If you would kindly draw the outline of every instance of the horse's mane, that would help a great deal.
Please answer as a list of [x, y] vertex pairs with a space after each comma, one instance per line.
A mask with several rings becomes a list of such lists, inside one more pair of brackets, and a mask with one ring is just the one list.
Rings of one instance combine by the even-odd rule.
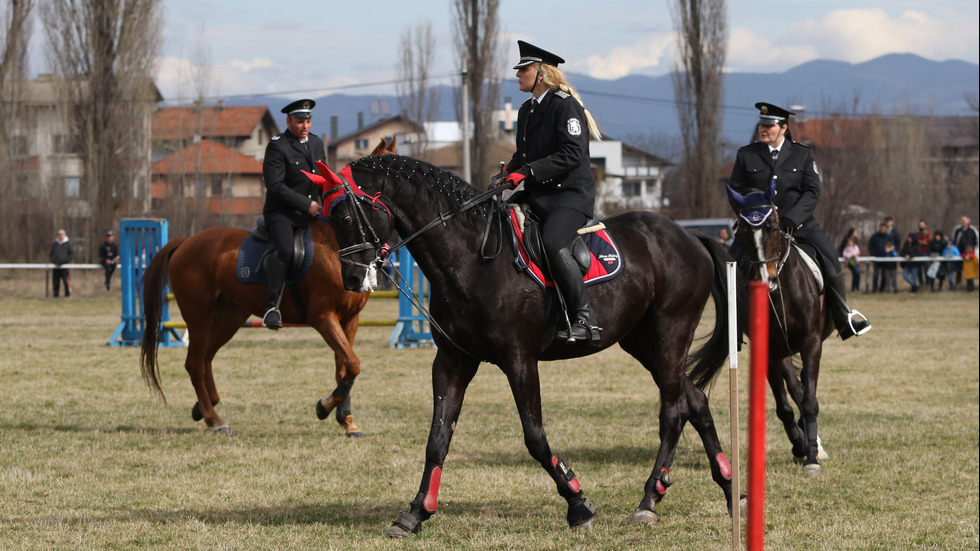
[[[464, 203], [477, 195], [478, 191], [455, 174], [441, 169], [429, 163], [411, 157], [396, 155], [367, 156], [351, 163], [352, 170], [363, 170], [376, 174], [383, 174], [388, 177], [407, 181], [413, 184], [425, 184], [425, 187], [418, 185], [413, 186], [417, 191], [428, 190], [426, 194], [440, 204], [440, 211], [458, 212]], [[466, 215], [473, 214], [485, 219], [490, 211], [490, 202], [486, 201], [466, 211]]]

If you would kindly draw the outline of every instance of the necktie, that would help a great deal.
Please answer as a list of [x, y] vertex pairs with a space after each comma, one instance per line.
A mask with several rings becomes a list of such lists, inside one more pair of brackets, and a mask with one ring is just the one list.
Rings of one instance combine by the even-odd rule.
[[773, 161], [776, 161], [779, 155], [779, 150], [777, 149], [775, 149], [771, 151], [771, 153]]

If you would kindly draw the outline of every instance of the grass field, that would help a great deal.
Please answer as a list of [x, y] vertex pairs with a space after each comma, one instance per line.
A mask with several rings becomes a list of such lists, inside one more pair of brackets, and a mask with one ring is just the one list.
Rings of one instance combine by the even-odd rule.
[[[541, 365], [545, 422], [552, 448], [575, 471], [600, 516], [591, 532], [569, 531], [564, 522], [565, 505], [550, 479], [527, 455], [507, 382], [494, 366], [485, 364], [471, 385], [443, 475], [439, 513], [410, 541], [389, 541], [383, 532], [417, 492], [431, 411], [429, 372], [433, 349], [388, 350], [389, 327], [362, 327], [355, 344], [364, 369], [353, 390], [355, 419], [368, 437], [347, 440], [334, 420], [316, 421], [313, 402], [334, 388], [332, 353], [310, 329], [244, 330], [217, 356], [215, 374], [223, 399], [218, 409], [235, 432], [233, 437], [214, 436], [189, 417], [195, 398], [182, 366], [184, 349], [161, 349], [162, 379], [169, 406], [154, 397], [140, 379], [137, 349], [104, 346], [119, 320], [118, 292], [99, 289], [98, 273], [77, 276], [74, 299], [43, 299], [43, 278], [0, 275], [0, 549], [692, 549], [730, 549], [730, 523], [720, 489], [712, 482], [702, 445], [690, 425], [685, 429], [671, 473], [674, 483], [660, 507], [661, 521], [655, 528], [624, 525], [639, 500], [659, 442], [657, 430], [658, 393], [649, 375], [618, 348], [585, 359]], [[808, 478], [794, 463], [776, 415], [769, 413], [765, 539], [767, 549], [978, 549], [980, 403], [977, 295], [960, 292], [893, 296], [856, 296], [851, 301], [875, 322], [872, 333], [844, 344], [835, 337], [825, 345], [820, 384], [822, 441], [830, 454], [821, 479]], [[716, 381], [709, 400], [718, 430], [729, 454], [728, 369]], [[371, 300], [363, 318], [392, 318], [396, 301]], [[745, 351], [738, 371], [743, 423], [747, 418], [748, 361]], [[743, 489], [746, 434], [742, 427]]]

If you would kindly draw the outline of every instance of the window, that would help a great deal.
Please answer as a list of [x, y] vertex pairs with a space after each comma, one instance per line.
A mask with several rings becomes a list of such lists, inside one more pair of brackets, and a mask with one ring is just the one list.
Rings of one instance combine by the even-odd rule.
[[360, 150], [365, 150], [369, 147], [368, 140], [366, 139], [359, 139], [355, 140], [355, 149]]
[[195, 182], [195, 197], [205, 197], [207, 188], [207, 182], [202, 179], [197, 179]]
[[12, 156], [17, 157], [27, 156], [29, 152], [28, 149], [27, 137], [22, 135], [16, 135], [12, 137], [11, 150]]
[[53, 154], [76, 154], [80, 153], [79, 141], [76, 137], [60, 134], [52, 135], [52, 150]]
[[642, 182], [636, 181], [625, 181], [625, 179], [622, 183], [622, 196], [626, 198], [641, 197], [641, 187]]
[[217, 178], [211, 181], [211, 191], [210, 193], [212, 197], [218, 197], [222, 195], [222, 180]]
[[64, 177], [64, 193], [66, 197], [76, 197], [80, 196], [80, 177]]

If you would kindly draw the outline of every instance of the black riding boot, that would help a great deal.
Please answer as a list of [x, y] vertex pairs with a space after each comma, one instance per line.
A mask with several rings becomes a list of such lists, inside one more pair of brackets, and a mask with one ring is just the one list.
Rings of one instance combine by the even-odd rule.
[[825, 276], [827, 289], [825, 295], [836, 328], [842, 340], [846, 340], [852, 336], [864, 334], [871, 329], [871, 323], [860, 312], [853, 312], [862, 319], [852, 319], [852, 311], [846, 303], [845, 295], [844, 273]]
[[561, 248], [550, 264], [553, 278], [564, 300], [571, 327], [566, 329], [559, 330], [556, 334], [556, 339], [571, 344], [584, 340], [599, 341], [599, 331], [584, 283], [582, 273], [568, 248]]
[[266, 311], [263, 317], [263, 325], [268, 328], [273, 330], [277, 330], [282, 327], [282, 320], [278, 307], [285, 281], [287, 268], [278, 258], [273, 251], [265, 256], [262, 263], [267, 279], [267, 298]]

